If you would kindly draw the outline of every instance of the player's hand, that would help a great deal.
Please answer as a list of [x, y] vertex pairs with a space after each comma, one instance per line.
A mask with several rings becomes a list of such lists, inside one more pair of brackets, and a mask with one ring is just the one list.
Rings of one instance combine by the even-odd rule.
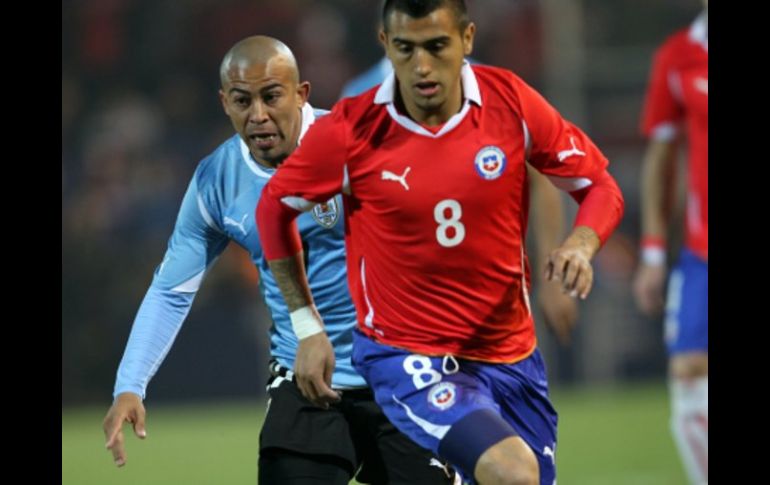
[[[572, 297], [579, 297], [584, 300], [591, 290], [593, 282], [593, 269], [589, 261], [599, 246], [599, 239], [592, 230], [578, 226], [561, 246], [550, 253], [548, 263], [546, 264], [545, 275], [546, 280], [559, 282], [562, 292]], [[590, 231], [589, 235], [585, 230]]]
[[127, 392], [119, 394], [110, 408], [103, 422], [103, 428], [106, 439], [106, 448], [111, 450], [115, 464], [120, 467], [126, 464], [126, 455], [124, 447], [124, 438], [122, 430], [123, 422], [129, 422], [133, 424], [134, 433], [141, 439], [146, 438], [145, 421], [145, 409], [142, 402], [141, 397], [133, 393]]
[[304, 397], [321, 408], [328, 409], [330, 403], [338, 402], [340, 398], [336, 391], [331, 389], [331, 380], [335, 365], [334, 351], [326, 333], [322, 332], [300, 340], [294, 367], [294, 372], [297, 385]]
[[539, 304], [546, 324], [561, 345], [569, 345], [571, 338], [571, 333], [576, 323], [578, 313], [577, 302], [573, 299], [563, 293], [558, 283], [553, 281], [543, 281], [537, 291]]
[[633, 284], [633, 292], [638, 307], [645, 315], [652, 316], [656, 316], [661, 314], [664, 307], [664, 289], [666, 277], [666, 269], [665, 265], [650, 265], [641, 263], [637, 271]]

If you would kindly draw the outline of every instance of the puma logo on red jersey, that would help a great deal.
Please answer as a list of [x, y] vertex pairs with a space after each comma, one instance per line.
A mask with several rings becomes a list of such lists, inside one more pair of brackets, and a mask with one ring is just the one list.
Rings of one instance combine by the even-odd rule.
[[407, 167], [402, 175], [397, 175], [391, 171], [385, 170], [382, 171], [382, 180], [397, 181], [408, 191], [409, 187], [406, 181], [406, 177], [412, 167]]
[[567, 150], [560, 151], [557, 155], [560, 162], [563, 162], [567, 158], [574, 155], [585, 156], [586, 153], [578, 149], [575, 144], [574, 137], [570, 137], [572, 148]]

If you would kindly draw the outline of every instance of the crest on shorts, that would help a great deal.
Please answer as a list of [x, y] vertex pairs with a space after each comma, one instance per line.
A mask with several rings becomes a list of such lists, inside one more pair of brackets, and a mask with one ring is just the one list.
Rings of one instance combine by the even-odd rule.
[[337, 222], [339, 218], [339, 205], [335, 197], [333, 197], [324, 203], [320, 203], [313, 207], [312, 212], [312, 216], [318, 224], [328, 229], [333, 227]]
[[499, 178], [502, 174], [505, 168], [507, 160], [505, 154], [499, 147], [489, 145], [484, 147], [476, 154], [474, 162], [477, 173], [486, 180], [493, 180]]
[[440, 410], [444, 410], [449, 408], [456, 402], [457, 394], [456, 386], [451, 382], [440, 382], [431, 387], [428, 393], [428, 402], [434, 407]]

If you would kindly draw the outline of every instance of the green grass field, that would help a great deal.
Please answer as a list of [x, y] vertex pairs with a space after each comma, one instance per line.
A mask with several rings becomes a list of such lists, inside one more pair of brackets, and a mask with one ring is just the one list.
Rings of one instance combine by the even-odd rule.
[[[154, 406], [149, 402], [148, 438], [141, 443], [129, 428], [125, 427], [128, 458], [127, 466], [119, 469], [114, 466], [109, 451], [105, 449], [101, 423], [105, 409], [68, 409], [62, 411], [62, 485], [140, 484], [144, 485], [193, 484], [255, 484], [259, 430], [263, 416], [262, 403], [232, 403], [180, 406]], [[557, 458], [559, 485], [677, 485], [686, 483], [668, 432], [668, 403], [663, 382], [629, 387], [570, 390], [557, 388], [552, 397], [560, 416]]]

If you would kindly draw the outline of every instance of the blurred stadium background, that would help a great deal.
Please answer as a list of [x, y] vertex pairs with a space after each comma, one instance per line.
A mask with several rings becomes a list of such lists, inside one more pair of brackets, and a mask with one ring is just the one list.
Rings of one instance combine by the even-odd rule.
[[[295, 52], [304, 78], [312, 83], [311, 103], [319, 107], [331, 107], [345, 82], [377, 61], [383, 55], [374, 35], [379, 13], [376, 0], [72, 0], [62, 3], [62, 480], [64, 484], [146, 483], [255, 483], [258, 432], [263, 412], [269, 318], [256, 290], [256, 275], [243, 251], [232, 244], [206, 280], [176, 343], [148, 390], [148, 441], [141, 443], [128, 436], [129, 465], [117, 471], [103, 445], [100, 422], [110, 403], [115, 372], [136, 310], [164, 251], [182, 195], [198, 162], [232, 132], [217, 98], [219, 61], [236, 40], [258, 33], [282, 38]], [[641, 317], [635, 310], [629, 286], [636, 263], [639, 211], [637, 182], [644, 143], [638, 133], [638, 120], [653, 49], [672, 31], [691, 22], [701, 5], [697, 0], [465, 0], [478, 27], [474, 58], [511, 69], [541, 91], [564, 115], [584, 128], [611, 160], [610, 168], [626, 196], [626, 217], [595, 261], [597, 275], [593, 295], [583, 303], [572, 347], [561, 349], [539, 322], [539, 334], [560, 416], [559, 482], [563, 484], [684, 484], [667, 428], [668, 408], [665, 386], [665, 356], [660, 322]]]

